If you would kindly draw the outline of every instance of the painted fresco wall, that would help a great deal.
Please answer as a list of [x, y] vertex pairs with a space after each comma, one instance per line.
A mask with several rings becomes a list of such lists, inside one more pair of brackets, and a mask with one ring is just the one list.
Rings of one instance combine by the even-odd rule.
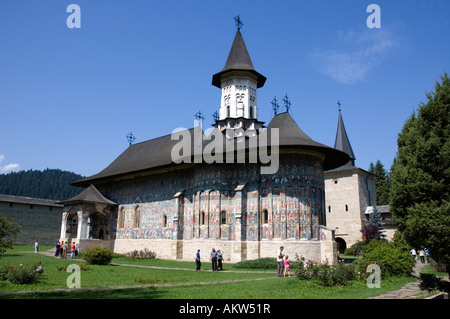
[[[322, 160], [312, 155], [304, 154], [281, 157], [279, 171], [273, 175], [260, 175], [258, 164], [219, 164], [201, 165], [192, 170], [142, 177], [96, 186], [106, 197], [118, 203], [117, 239], [200, 239], [261, 241], [283, 239], [302, 240], [319, 239], [319, 225], [325, 225], [324, 186]], [[263, 210], [267, 210], [267, 221], [262, 216]]]

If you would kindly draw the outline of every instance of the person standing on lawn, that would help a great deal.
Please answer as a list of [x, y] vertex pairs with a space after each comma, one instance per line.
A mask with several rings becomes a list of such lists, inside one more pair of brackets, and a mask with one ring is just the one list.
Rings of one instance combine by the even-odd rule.
[[199, 248], [196, 254], [196, 260], [195, 258], [196, 264], [196, 271], [200, 270], [201, 266], [200, 254], [200, 250]]
[[277, 273], [278, 277], [283, 277], [284, 266], [284, 262], [283, 258], [284, 256], [283, 251], [284, 247], [282, 245], [279, 250], [277, 252], [277, 258], [278, 266]]

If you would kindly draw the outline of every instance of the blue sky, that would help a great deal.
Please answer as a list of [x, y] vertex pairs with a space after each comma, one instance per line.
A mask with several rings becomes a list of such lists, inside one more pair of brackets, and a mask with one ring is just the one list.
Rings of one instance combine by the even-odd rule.
[[[268, 123], [273, 115], [270, 103], [275, 95], [280, 102], [286, 92], [292, 103], [291, 114], [303, 131], [316, 141], [330, 146], [334, 145], [338, 117], [337, 100], [341, 102], [344, 121], [356, 158], [356, 166], [367, 169], [370, 163], [379, 160], [389, 169], [397, 151], [397, 137], [405, 121], [426, 97], [444, 72], [450, 72], [450, 1], [363, 1], [359, 0], [325, 1], [218, 1], [70, 0], [1, 0], [0, 5], [0, 173], [18, 170], [57, 168], [88, 176], [100, 172], [128, 147], [126, 136], [131, 130], [136, 137], [136, 143], [171, 133], [176, 128], [193, 126], [194, 114], [200, 110], [205, 117], [204, 128], [213, 124], [212, 115], [220, 106], [220, 90], [211, 85], [212, 75], [223, 68], [236, 31], [233, 17], [239, 14], [243, 21], [242, 33], [255, 68], [267, 78], [265, 86], [258, 91], [259, 119]], [[68, 5], [73, 3], [81, 7], [81, 29], [69, 29], [66, 24]], [[365, 11], [370, 3], [378, 4], [381, 10], [381, 29], [368, 29], [366, 21], [370, 14]]]

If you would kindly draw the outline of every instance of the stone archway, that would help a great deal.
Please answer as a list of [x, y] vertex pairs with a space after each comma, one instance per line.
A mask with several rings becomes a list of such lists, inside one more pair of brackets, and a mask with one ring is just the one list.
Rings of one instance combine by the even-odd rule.
[[70, 210], [67, 215], [66, 221], [65, 234], [65, 238], [78, 238], [78, 213], [74, 210]]
[[337, 243], [337, 250], [338, 254], [344, 254], [345, 250], [347, 247], [346, 241], [343, 239], [339, 237], [338, 236], [335, 240]]

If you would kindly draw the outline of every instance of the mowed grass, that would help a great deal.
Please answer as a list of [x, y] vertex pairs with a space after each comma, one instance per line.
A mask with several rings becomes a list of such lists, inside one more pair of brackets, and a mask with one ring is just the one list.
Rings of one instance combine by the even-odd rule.
[[[312, 280], [298, 280], [294, 275], [290, 278], [276, 278], [276, 271], [238, 271], [225, 263], [223, 272], [210, 272], [210, 262], [203, 262], [202, 271], [193, 271], [195, 267], [194, 262], [185, 262], [161, 260], [135, 260], [123, 258], [114, 258], [112, 263], [129, 264], [134, 264], [142, 266], [167, 267], [172, 269], [163, 269], [134, 267], [115, 265], [102, 266], [96, 265], [88, 265], [84, 262], [76, 261], [68, 259], [64, 260], [30, 252], [22, 252], [17, 248], [9, 251], [0, 257], [0, 266], [5, 265], [17, 267], [21, 264], [26, 265], [32, 265], [39, 261], [44, 268], [44, 273], [40, 275], [37, 283], [29, 285], [14, 285], [8, 282], [0, 282], [0, 294], [7, 292], [29, 291], [29, 293], [11, 294], [0, 296], [0, 298], [23, 298], [28, 299], [37, 298], [41, 299], [45, 298], [116, 299], [289, 299], [327, 299], [346, 298], [351, 299], [366, 298], [397, 289], [415, 279], [410, 277], [400, 278], [391, 278], [382, 280], [380, 289], [369, 289], [364, 282], [354, 282], [351, 286], [341, 287], [323, 287], [318, 283]], [[66, 291], [51, 292], [52, 289], [67, 289], [67, 279], [72, 274], [58, 268], [66, 267], [71, 264], [76, 264], [88, 267], [88, 270], [81, 271], [81, 289], [73, 289]], [[113, 287], [108, 289], [94, 290], [88, 290], [97, 287]]]

